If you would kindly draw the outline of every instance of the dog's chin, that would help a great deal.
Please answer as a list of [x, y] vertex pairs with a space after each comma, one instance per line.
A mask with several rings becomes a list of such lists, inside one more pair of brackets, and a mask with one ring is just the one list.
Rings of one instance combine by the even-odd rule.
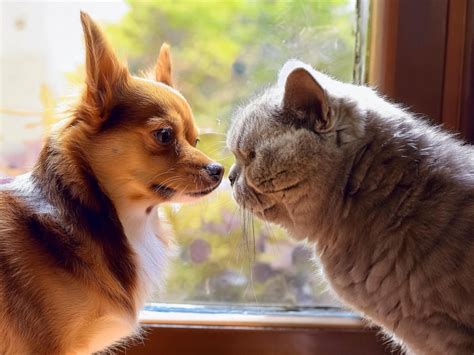
[[165, 202], [174, 203], [186, 203], [196, 201], [205, 196], [209, 194], [213, 191], [219, 186], [220, 182], [219, 182], [214, 185], [197, 191], [187, 192], [176, 190], [169, 187], [165, 187], [162, 185], [154, 185], [153, 190], [163, 198]]
[[160, 197], [165, 200], [168, 200], [172, 199], [178, 194], [177, 190], [174, 189], [165, 185], [156, 183], [158, 184], [152, 184], [151, 189], [154, 193]]
[[212, 186], [198, 191], [192, 192], [187, 192], [186, 195], [193, 198], [199, 198], [207, 195], [213, 191], [219, 186], [220, 182], [219, 180], [219, 182]]

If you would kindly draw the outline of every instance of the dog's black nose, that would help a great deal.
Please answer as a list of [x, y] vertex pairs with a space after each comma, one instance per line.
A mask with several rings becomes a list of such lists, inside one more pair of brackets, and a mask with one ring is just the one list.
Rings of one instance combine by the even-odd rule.
[[216, 163], [212, 163], [208, 165], [207, 164], [206, 170], [209, 175], [217, 181], [218, 180], [220, 180], [224, 172], [224, 167], [220, 164]]

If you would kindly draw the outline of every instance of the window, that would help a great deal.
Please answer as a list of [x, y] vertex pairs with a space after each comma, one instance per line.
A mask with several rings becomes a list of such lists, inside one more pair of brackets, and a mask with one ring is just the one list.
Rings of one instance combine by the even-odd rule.
[[[350, 81], [353, 73], [355, 0], [254, 2], [246, 1], [149, 1], [131, 0], [126, 3], [2, 3], [2, 68], [0, 173], [10, 175], [19, 174], [30, 169], [37, 157], [44, 137], [53, 123], [62, 116], [53, 109], [58, 104], [66, 104], [70, 101], [67, 96], [75, 92], [82, 79], [84, 58], [79, 17], [79, 7], [103, 24], [115, 48], [134, 73], [152, 67], [161, 43], [166, 40], [171, 44], [175, 79], [178, 88], [189, 101], [202, 132], [199, 147], [212, 157], [223, 163], [228, 171], [233, 159], [225, 147], [225, 133], [234, 110], [256, 91], [275, 81], [279, 69], [288, 58], [299, 58], [343, 80]], [[199, 203], [180, 206], [167, 206], [163, 210], [174, 227], [181, 252], [173, 265], [166, 291], [154, 296], [152, 302], [207, 304], [212, 303], [294, 306], [340, 306], [326, 291], [326, 287], [317, 276], [317, 269], [306, 246], [291, 241], [282, 230], [260, 222], [239, 210], [232, 198], [229, 184], [225, 179], [218, 191]]]
[[[30, 170], [38, 155], [44, 136], [61, 116], [53, 107], [66, 104], [81, 82], [84, 61], [78, 11], [82, 8], [104, 25], [115, 47], [134, 72], [151, 67], [163, 39], [171, 43], [176, 83], [193, 107], [196, 119], [203, 132], [199, 147], [229, 167], [233, 159], [224, 146], [225, 133], [233, 110], [255, 91], [275, 81], [278, 70], [287, 58], [297, 57], [343, 80], [355, 79], [376, 85], [381, 92], [455, 130], [473, 143], [474, 137], [473, 103], [474, 31], [473, 1], [427, 0], [423, 1], [395, 0], [260, 1], [151, 1], [129, 0], [109, 2], [82, 2], [1, 3], [0, 175], [15, 175]], [[386, 353], [370, 331], [360, 329], [360, 324], [346, 311], [316, 307], [340, 305], [326, 293], [317, 278], [317, 268], [310, 259], [310, 250], [286, 237], [283, 230], [248, 219], [233, 202], [228, 184], [225, 180], [218, 191], [198, 204], [166, 207], [164, 211], [174, 226], [181, 251], [172, 269], [167, 290], [149, 301], [169, 303], [149, 305], [142, 318], [145, 324], [151, 323], [146, 342], [126, 354], [207, 354], [220, 353], [297, 354], [371, 354]], [[305, 327], [329, 316], [334, 323], [311, 329]], [[359, 51], [355, 53], [355, 42], [363, 39]], [[164, 320], [158, 323], [155, 310], [159, 310]], [[355, 20], [361, 25], [361, 32], [354, 32]], [[275, 323], [271, 324], [262, 314], [272, 316]], [[166, 313], [176, 313], [174, 321]], [[312, 312], [298, 312], [310, 308]]]

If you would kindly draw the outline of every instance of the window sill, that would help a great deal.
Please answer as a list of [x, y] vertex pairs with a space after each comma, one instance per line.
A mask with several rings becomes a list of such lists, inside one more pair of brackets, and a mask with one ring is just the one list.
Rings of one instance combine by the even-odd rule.
[[253, 306], [148, 304], [140, 316], [144, 331], [144, 337], [116, 354], [127, 355], [297, 355], [313, 355], [317, 354], [332, 355], [348, 354], [355, 355], [391, 355], [400, 353], [386, 348], [384, 338], [376, 335], [377, 330], [366, 327], [359, 317], [348, 311], [336, 308], [305, 308], [291, 309], [283, 307]]
[[217, 326], [234, 327], [274, 327], [297, 328], [334, 328], [359, 329], [364, 327], [361, 318], [346, 310], [338, 308], [315, 308], [311, 307], [297, 308], [262, 306], [258, 307], [254, 306], [195, 305], [165, 304], [149, 303], [140, 314], [140, 323], [145, 326], [150, 325], [205, 326], [213, 327]]

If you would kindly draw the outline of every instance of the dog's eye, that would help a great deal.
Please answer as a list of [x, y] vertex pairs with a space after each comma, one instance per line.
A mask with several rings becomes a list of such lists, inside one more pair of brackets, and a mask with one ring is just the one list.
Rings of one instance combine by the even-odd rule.
[[193, 146], [196, 147], [197, 145], [200, 141], [199, 139], [196, 139]]
[[164, 145], [168, 145], [173, 142], [174, 138], [174, 136], [172, 128], [163, 128], [154, 132], [154, 135], [156, 139], [159, 143]]

